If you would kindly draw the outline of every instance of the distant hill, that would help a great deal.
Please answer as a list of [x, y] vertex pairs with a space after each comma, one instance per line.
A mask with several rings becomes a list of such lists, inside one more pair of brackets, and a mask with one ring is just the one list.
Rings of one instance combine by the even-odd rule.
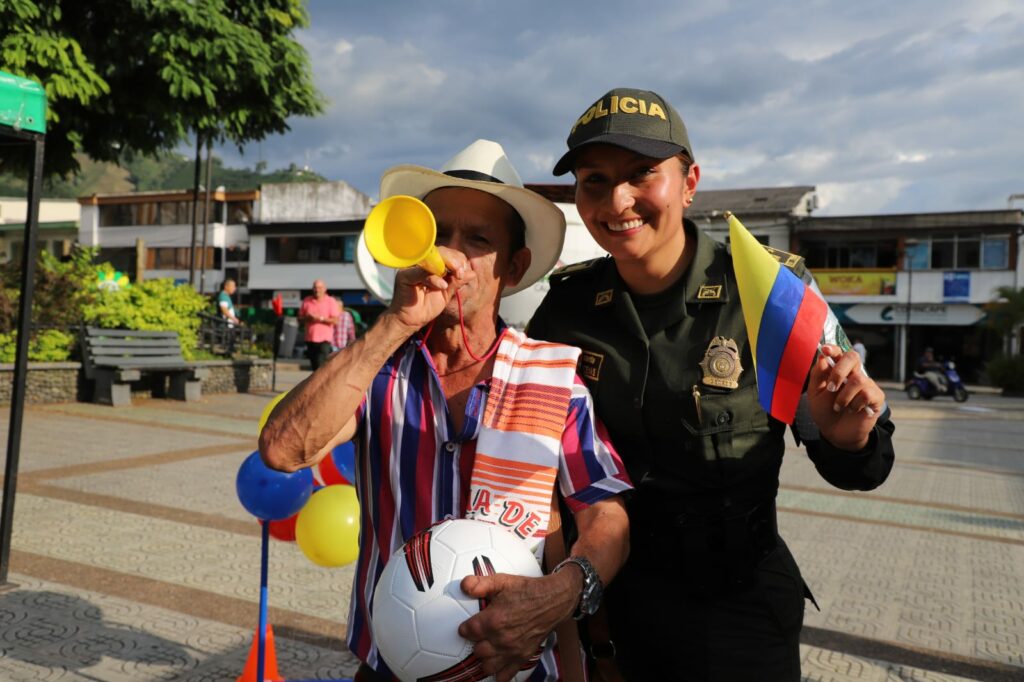
[[[194, 160], [178, 154], [167, 154], [159, 157], [139, 157], [122, 161], [121, 165], [110, 163], [97, 163], [86, 157], [79, 157], [81, 171], [70, 179], [60, 179], [44, 182], [43, 198], [74, 198], [94, 194], [185, 189], [192, 189], [194, 178]], [[285, 169], [267, 171], [265, 163], [260, 162], [255, 169], [245, 168], [225, 168], [221, 159], [214, 155], [212, 162], [212, 186], [233, 190], [250, 190], [266, 183], [323, 182], [327, 179], [312, 171], [300, 169], [293, 164]], [[0, 196], [23, 196], [27, 190], [27, 180], [0, 173]], [[202, 171], [205, 176], [205, 158]]]

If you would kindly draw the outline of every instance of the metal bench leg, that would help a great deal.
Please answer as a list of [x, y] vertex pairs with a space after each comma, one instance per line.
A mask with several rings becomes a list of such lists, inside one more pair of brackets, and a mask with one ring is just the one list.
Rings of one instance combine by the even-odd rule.
[[201, 398], [201, 381], [191, 379], [190, 375], [183, 373], [177, 373], [170, 376], [170, 397], [173, 399], [187, 401], [199, 401]]

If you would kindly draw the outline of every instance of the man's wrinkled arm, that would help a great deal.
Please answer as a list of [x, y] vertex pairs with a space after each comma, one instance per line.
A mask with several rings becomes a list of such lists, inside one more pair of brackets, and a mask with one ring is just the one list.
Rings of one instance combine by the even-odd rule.
[[394, 316], [385, 313], [363, 337], [330, 358], [323, 366], [290, 391], [273, 410], [259, 438], [259, 449], [264, 462], [270, 467], [285, 471], [292, 471], [315, 464], [336, 444], [351, 439], [356, 429], [355, 414], [374, 377], [390, 356], [413, 333], [413, 329], [397, 321]]

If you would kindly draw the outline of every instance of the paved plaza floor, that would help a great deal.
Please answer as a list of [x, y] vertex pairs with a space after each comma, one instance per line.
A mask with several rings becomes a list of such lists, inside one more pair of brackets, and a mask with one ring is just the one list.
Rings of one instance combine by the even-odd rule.
[[[233, 484], [238, 465], [255, 448], [257, 418], [274, 393], [207, 396], [198, 404], [146, 399], [121, 409], [82, 403], [28, 407], [25, 413], [9, 588], [0, 592], [0, 680], [234, 680], [243, 669], [258, 616], [260, 542], [258, 523], [239, 505]], [[802, 650], [804, 678], [813, 681], [1024, 680], [1024, 400], [979, 393], [964, 405], [942, 400], [913, 403], [894, 390], [890, 396], [897, 424], [897, 465], [887, 484], [872, 493], [849, 493], [829, 487], [795, 444], [787, 452], [779, 497], [780, 527], [821, 607], [808, 604]], [[280, 672], [289, 680], [351, 677], [357, 664], [342, 645], [352, 569], [324, 569], [309, 563], [294, 544], [273, 542], [270, 555], [270, 611]], [[278, 389], [287, 389], [305, 375], [298, 371], [278, 371]], [[6, 406], [0, 432], [6, 443]]]

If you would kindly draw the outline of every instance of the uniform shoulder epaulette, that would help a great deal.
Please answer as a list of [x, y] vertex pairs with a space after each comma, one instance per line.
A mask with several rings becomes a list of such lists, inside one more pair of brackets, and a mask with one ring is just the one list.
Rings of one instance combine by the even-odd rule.
[[564, 281], [570, 277], [591, 270], [600, 262], [605, 258], [599, 257], [590, 260], [569, 264], [554, 270], [549, 277], [549, 281], [553, 284]]
[[805, 259], [798, 255], [775, 248], [764, 244], [763, 248], [781, 264], [794, 272], [798, 277], [802, 277], [806, 269]]

